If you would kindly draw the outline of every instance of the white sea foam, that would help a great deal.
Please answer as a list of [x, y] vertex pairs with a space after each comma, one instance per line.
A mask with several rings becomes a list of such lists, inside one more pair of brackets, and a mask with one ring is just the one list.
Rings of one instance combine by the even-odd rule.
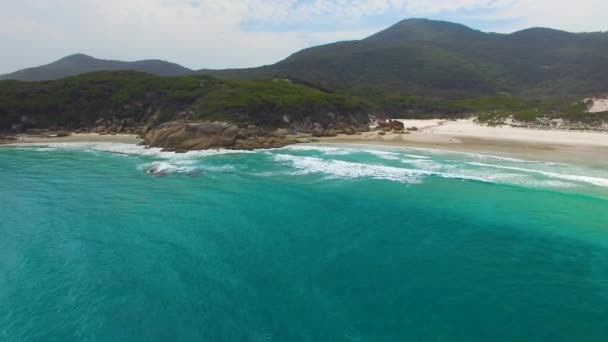
[[375, 150], [365, 150], [365, 152], [386, 160], [399, 160], [400, 154], [394, 152]]
[[454, 152], [456, 153], [463, 154], [470, 157], [477, 159], [484, 160], [492, 160], [508, 162], [515, 163], [519, 163], [538, 164], [550, 166], [566, 166], [570, 164], [563, 163], [546, 161], [530, 160], [508, 157], [490, 155], [484, 154], [472, 153], [458, 152]]
[[469, 156], [478, 159], [489, 159], [505, 161], [511, 162], [522, 163], [536, 163], [537, 161], [526, 160], [517, 158], [506, 157], [490, 155], [473, 153], [463, 153]]
[[355, 149], [338, 147], [321, 146], [311, 145], [289, 145], [278, 150], [304, 151], [312, 151], [321, 152], [326, 155], [347, 155], [357, 151]]
[[527, 180], [522, 181], [519, 185], [531, 187], [546, 188], [572, 188], [578, 186], [574, 183], [556, 180], [538, 180], [530, 178], [525, 179]]
[[589, 176], [566, 174], [539, 170], [508, 166], [490, 164], [473, 162], [470, 162], [466, 164], [477, 166], [493, 168], [498, 169], [515, 171], [538, 174], [543, 175], [547, 177], [576, 182], [581, 182], [604, 187], [608, 187], [608, 178], [595, 177]]
[[445, 178], [480, 181], [481, 182], [489, 182], [488, 180], [479, 177], [459, 174], [393, 167], [392, 166], [374, 165], [334, 160], [329, 160], [313, 157], [305, 157], [281, 154], [275, 154], [273, 157], [275, 161], [282, 162], [287, 162], [297, 169], [296, 174], [308, 174], [321, 173], [334, 178], [364, 178], [380, 179], [412, 184], [420, 183], [426, 176], [437, 176]]
[[[332, 178], [365, 178], [380, 179], [412, 184], [420, 183], [427, 177], [432, 176], [444, 178], [476, 181], [490, 183], [511, 184], [529, 187], [550, 188], [569, 188], [577, 186], [572, 180], [580, 180], [580, 178], [563, 177], [562, 179], [538, 179], [526, 174], [515, 172], [498, 172], [494, 170], [488, 170], [466, 167], [468, 165], [484, 166], [492, 164], [470, 163], [443, 164], [437, 161], [422, 159], [401, 159], [403, 163], [414, 166], [411, 168], [406, 168], [350, 162], [336, 160], [280, 154], [272, 154], [275, 161], [288, 163], [297, 170], [292, 173], [297, 175], [320, 173]], [[508, 168], [505, 171], [521, 171]]]
[[[518, 158], [492, 155], [480, 153], [476, 153], [446, 150], [434, 148], [422, 147], [411, 147], [395, 147], [394, 149], [399, 152], [388, 152], [391, 153], [397, 153], [405, 157], [423, 159], [431, 159], [431, 157], [425, 155], [411, 154], [411, 151], [415, 153], [419, 151], [422, 153], [442, 157], [448, 155], [456, 155], [466, 157], [473, 159], [482, 160], [486, 159], [517, 163], [537, 163], [551, 166], [562, 165], [570, 165], [564, 163], [522, 159]], [[378, 146], [367, 144], [352, 144], [351, 146], [356, 146], [360, 149], [358, 150], [372, 153], [377, 151]], [[384, 151], [378, 151], [381, 153]]]
[[232, 150], [219, 149], [195, 151], [189, 151], [185, 153], [179, 153], [163, 151], [161, 148], [151, 148], [141, 145], [122, 143], [118, 143], [100, 142], [96, 143], [88, 142], [63, 142], [61, 143], [50, 143], [28, 144], [21, 145], [24, 147], [29, 146], [36, 146], [47, 151], [62, 149], [70, 149], [81, 150], [89, 152], [104, 152], [128, 155], [133, 155], [150, 157], [162, 159], [194, 159], [207, 156], [235, 153], [252, 153], [252, 151]]
[[[585, 183], [608, 188], [608, 178], [562, 173], [514, 166], [498, 165], [472, 161], [445, 160], [412, 154], [380, 150], [307, 145], [295, 145], [265, 153], [273, 156], [275, 161], [290, 163], [296, 170], [295, 174], [321, 173], [334, 178], [358, 178], [363, 177], [388, 180], [414, 184], [419, 183], [426, 177], [431, 176], [536, 187], [560, 188], [573, 187], [581, 183]], [[34, 148], [38, 151], [52, 151], [62, 149], [76, 149], [91, 152], [105, 152], [123, 155], [143, 156], [161, 160], [141, 165], [140, 169], [160, 174], [176, 173], [223, 172], [234, 170], [231, 166], [212, 167], [199, 164], [199, 159], [208, 156], [235, 153], [256, 153], [251, 151], [217, 150], [192, 151], [185, 153], [164, 152], [159, 148], [149, 148], [139, 145], [119, 143], [90, 143], [75, 142], [63, 143], [25, 144], [22, 148]], [[412, 168], [406, 168], [344, 161], [311, 157], [295, 156], [287, 154], [276, 154], [276, 151], [287, 151], [317, 151], [329, 156], [346, 155], [358, 152], [365, 152], [386, 160], [398, 160]], [[490, 159], [513, 163], [527, 162], [545, 166], [568, 165], [555, 163], [522, 160], [520, 159], [468, 153], [457, 153], [477, 159]], [[530, 174], [539, 174], [550, 179], [539, 179]], [[514, 172], [499, 172], [495, 170], [512, 171]], [[441, 151], [445, 154], [454, 154], [451, 152]], [[466, 165], [478, 167], [472, 169]]]
[[[464, 177], [469, 177], [483, 180], [487, 182], [518, 185], [529, 187], [558, 188], [566, 188], [575, 187], [576, 183], [566, 182], [566, 179], [559, 180], [547, 179], [538, 179], [534, 178], [529, 175], [516, 172], [500, 172], [496, 169], [488, 170], [467, 167], [467, 165], [478, 165], [484, 163], [465, 163], [457, 161], [448, 161], [448, 163], [442, 163], [438, 161], [430, 160], [419, 160], [405, 159], [401, 162], [413, 166], [419, 169], [427, 170], [436, 172], [442, 175], [450, 175], [455, 174]], [[503, 171], [509, 171], [508, 168]], [[449, 176], [444, 178], [450, 178]]]
[[[494, 160], [517, 163], [536, 163], [550, 165], [552, 166], [557, 165], [570, 165], [564, 163], [544, 161], [530, 160], [523, 159], [511, 157], [498, 156], [478, 153], [455, 151], [442, 150], [442, 149], [427, 148], [407, 147], [408, 150], [418, 150], [435, 155], [441, 156], [450, 155], [457, 155], [467, 157], [474, 159], [487, 159]], [[418, 156], [418, 157], [426, 158], [422, 156]]]
[[409, 158], [418, 159], [430, 159], [430, 157], [426, 156], [417, 155], [409, 154], [401, 154], [401, 155]]
[[417, 159], [429, 159], [431, 157], [391, 151], [386, 151], [369, 148], [339, 147], [319, 145], [310, 145], [302, 144], [300, 145], [293, 145], [284, 147], [278, 150], [303, 151], [311, 151], [320, 152], [326, 155], [347, 155], [360, 152], [374, 155], [382, 159], [391, 160], [397, 160], [401, 157], [405, 157]]
[[568, 165], [563, 163], [529, 160], [511, 157], [498, 156], [479, 153], [475, 153], [445, 150], [430, 148], [406, 147], [398, 147], [393, 151], [378, 150], [377, 146], [361, 144], [355, 145], [343, 146], [303, 145], [293, 145], [282, 148], [284, 149], [298, 151], [317, 151], [322, 152], [327, 155], [345, 155], [357, 152], [363, 152], [371, 154], [387, 160], [397, 160], [400, 156], [415, 159], [431, 159], [430, 156], [415, 154], [410, 153], [418, 151], [428, 154], [443, 156], [448, 155], [457, 155], [478, 160], [494, 160], [517, 163], [540, 163], [548, 165]]
[[141, 156], [161, 160], [143, 164], [138, 167], [150, 174], [165, 175], [171, 173], [181, 173], [194, 174], [202, 172], [224, 172], [233, 170], [233, 166], [208, 166], [200, 164], [199, 160], [208, 156], [239, 153], [255, 153], [250, 151], [230, 150], [219, 149], [215, 150], [190, 151], [185, 153], [179, 153], [163, 151], [159, 148], [150, 148], [140, 145], [121, 143], [116, 143], [102, 142], [98, 143], [88, 142], [66, 142], [62, 143], [23, 144], [22, 148], [30, 148], [36, 145], [36, 151], [54, 151], [64, 149], [79, 150], [87, 152], [97, 152], [112, 153], [125, 156]]
[[405, 164], [411, 165], [419, 169], [427, 170], [432, 171], [446, 171], [446, 169], [453, 169], [454, 167], [450, 165], [443, 164], [429, 159], [400, 159], [401, 162]]
[[424, 171], [405, 169], [386, 166], [362, 164], [335, 160], [328, 160], [312, 157], [305, 157], [282, 154], [277, 154], [273, 156], [275, 161], [282, 162], [289, 162], [292, 166], [298, 170], [295, 174], [305, 174], [322, 173], [334, 178], [355, 178], [366, 177], [376, 179], [382, 179], [407, 183], [419, 183], [426, 174]]
[[162, 161], [158, 161], [160, 162], [155, 162], [143, 164], [139, 168], [147, 173], [151, 174], [160, 175], [165, 175], [171, 173], [192, 173], [196, 170], [194, 166], [181, 165], [173, 164], [168, 162]]
[[217, 166], [202, 165], [197, 163], [195, 160], [179, 160], [177, 161], [158, 161], [144, 164], [139, 167], [140, 170], [144, 170], [146, 173], [158, 175], [166, 175], [172, 173], [176, 173], [197, 174], [203, 172], [226, 172], [233, 171], [234, 167], [229, 165]]

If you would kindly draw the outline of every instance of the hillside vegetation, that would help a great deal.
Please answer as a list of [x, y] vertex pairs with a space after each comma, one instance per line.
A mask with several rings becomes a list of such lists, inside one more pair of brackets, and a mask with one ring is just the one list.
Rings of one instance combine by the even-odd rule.
[[[460, 117], [474, 115], [488, 123], [499, 123], [510, 118], [523, 122], [534, 122], [541, 118], [562, 118], [575, 122], [607, 122], [607, 113], [586, 113], [587, 105], [581, 99], [608, 93], [608, 33], [573, 33], [541, 28], [528, 29], [510, 34], [484, 33], [459, 24], [411, 18], [360, 41], [341, 42], [305, 49], [276, 64], [253, 69], [202, 71], [195, 75], [188, 69], [163, 61], [124, 62], [100, 60], [84, 55], [73, 55], [43, 67], [28, 69], [14, 74], [25, 80], [61, 78], [57, 80], [36, 82], [0, 81], [0, 130], [45, 127], [89, 127], [98, 120], [118, 119], [152, 125], [177, 119], [229, 121], [241, 125], [251, 124], [272, 127], [289, 127], [303, 122], [309, 129], [314, 122], [330, 127], [338, 116], [349, 122], [366, 123], [370, 116], [399, 118]], [[97, 70], [130, 69], [144, 72]], [[85, 74], [64, 78], [65, 74]]]
[[203, 75], [196, 75], [173, 77], [161, 77], [139, 72], [120, 71], [116, 72], [97, 72], [60, 80], [37, 82], [0, 81], [0, 130], [35, 128], [61, 127], [70, 129], [90, 127], [99, 119], [129, 119], [134, 122], [152, 125], [178, 119], [227, 121], [242, 125], [252, 124], [268, 127], [290, 127], [293, 123], [312, 122], [328, 122], [340, 116], [351, 122], [366, 123], [371, 115], [379, 117], [403, 117], [418, 118], [441, 117], [454, 118], [476, 115], [483, 121], [494, 122], [512, 116], [519, 121], [532, 121], [540, 117], [560, 117], [575, 121], [592, 121], [606, 118], [606, 113], [586, 113], [587, 105], [578, 98], [556, 97], [545, 97], [538, 99], [529, 99], [504, 96], [471, 97], [458, 99], [384, 94], [380, 92], [371, 92], [366, 95], [355, 95], [351, 92], [336, 91], [296, 80], [286, 79], [240, 80], [223, 80]]
[[251, 69], [203, 71], [224, 78], [252, 78], [270, 75], [286, 75], [307, 80], [328, 86], [364, 93], [375, 91], [413, 95], [453, 97], [508, 95], [523, 97], [589, 95], [608, 91], [608, 33], [582, 33], [578, 34], [543, 28], [533, 28], [509, 34], [486, 33], [453, 23], [420, 19], [408, 19], [363, 40], [334, 43], [302, 50], [274, 65]]
[[[275, 64], [252, 69], [202, 70], [197, 72], [226, 79], [266, 79], [278, 77], [305, 80], [322, 87], [358, 94], [381, 93], [385, 95], [396, 95], [453, 98], [488, 96], [544, 97], [549, 96], [592, 96], [608, 92], [608, 38], [608, 32], [574, 33], [544, 28], [532, 28], [509, 34], [487, 33], [454, 23], [421, 19], [407, 19], [362, 40], [340, 42], [304, 49]], [[97, 59], [80, 53], [43, 66], [22, 70], [11, 74], [0, 75], [0, 79], [9, 79], [27, 81], [53, 80], [98, 71], [135, 70], [162, 76], [178, 76], [198, 73], [180, 65], [158, 60], [127, 62]]]
[[294, 84], [288, 80], [260, 80], [254, 81], [220, 80], [207, 76], [162, 77], [138, 72], [98, 72], [54, 81], [34, 82], [0, 81], [0, 129], [7, 129], [15, 125], [24, 125], [30, 128], [42, 128], [54, 126], [74, 128], [91, 126], [96, 120], [113, 118], [122, 119], [128, 118], [138, 122], [158, 123], [178, 119], [203, 120], [221, 120], [237, 123], [277, 127], [306, 118], [322, 120], [329, 112], [367, 119], [367, 115], [375, 109], [372, 103], [359, 97], [337, 93], [329, 93], [304, 85]]

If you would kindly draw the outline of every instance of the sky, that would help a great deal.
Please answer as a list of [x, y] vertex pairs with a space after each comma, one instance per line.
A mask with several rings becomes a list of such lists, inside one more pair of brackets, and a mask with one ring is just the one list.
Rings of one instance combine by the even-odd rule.
[[98, 58], [123, 60], [162, 59], [181, 64], [192, 69], [251, 67], [274, 63], [303, 48], [343, 40], [361, 39], [406, 18], [426, 18], [458, 22], [479, 30], [506, 33], [526, 28], [542, 26], [576, 32], [608, 30], [608, 0], [579, 0], [575, 1], [553, 0], [17, 0], [0, 0], [0, 74], [48, 63], [74, 53], [85, 53]]

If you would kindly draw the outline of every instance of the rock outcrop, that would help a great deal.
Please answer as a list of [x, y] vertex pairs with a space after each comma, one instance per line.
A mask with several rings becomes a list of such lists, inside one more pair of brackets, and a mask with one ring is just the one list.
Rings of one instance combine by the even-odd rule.
[[322, 123], [306, 120], [290, 124], [290, 128], [266, 129], [251, 125], [245, 128], [226, 122], [202, 122], [174, 121], [158, 125], [152, 128], [145, 126], [141, 130], [145, 145], [152, 147], [158, 147], [168, 150], [176, 151], [199, 150], [218, 148], [250, 150], [254, 149], [277, 148], [296, 143], [310, 141], [309, 137], [330, 137], [339, 134], [357, 134], [358, 132], [369, 131], [368, 123], [358, 123], [353, 120], [347, 122], [336, 120]]
[[378, 129], [385, 132], [396, 131], [401, 131], [405, 129], [403, 122], [396, 120], [378, 120], [376, 124], [377, 129]]
[[217, 148], [250, 150], [254, 149], [269, 148], [277, 148], [298, 142], [293, 138], [289, 137], [287, 130], [278, 130], [275, 132], [269, 132], [265, 130], [254, 126], [250, 126], [246, 128], [240, 128], [233, 124], [222, 122], [169, 122], [158, 126], [150, 130], [143, 136], [145, 145], [152, 147], [159, 147], [167, 150], [176, 151], [201, 150]]
[[106, 119], [101, 118], [95, 121], [95, 127], [90, 130], [95, 133], [106, 134], [118, 134], [122, 133], [129, 134], [146, 134], [150, 127], [142, 123], [136, 122], [136, 120], [132, 118], [116, 119], [118, 118]]

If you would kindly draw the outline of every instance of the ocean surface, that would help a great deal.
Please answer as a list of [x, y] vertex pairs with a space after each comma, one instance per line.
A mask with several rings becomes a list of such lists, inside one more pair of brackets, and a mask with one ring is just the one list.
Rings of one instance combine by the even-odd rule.
[[302, 145], [256, 152], [207, 151], [175, 154], [133, 145], [105, 143], [72, 143], [0, 147], [0, 341], [362, 341], [608, 341], [608, 169], [595, 166], [575, 165], [434, 150], [330, 145]]

